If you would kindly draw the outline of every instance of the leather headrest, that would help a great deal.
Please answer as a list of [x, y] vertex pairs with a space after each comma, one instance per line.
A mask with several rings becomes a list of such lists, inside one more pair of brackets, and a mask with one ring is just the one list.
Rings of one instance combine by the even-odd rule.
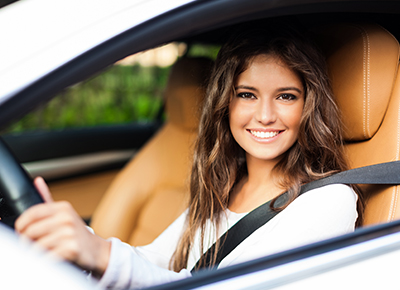
[[379, 25], [371, 24], [336, 24], [317, 29], [317, 41], [321, 46], [327, 57], [328, 69], [331, 78], [333, 90], [342, 116], [345, 131], [344, 135], [345, 141], [358, 141], [370, 139], [377, 131], [383, 119], [388, 105], [397, 71], [399, 56], [399, 43], [390, 33]]
[[172, 68], [170, 74], [164, 95], [166, 102], [166, 110], [169, 122], [183, 129], [192, 130], [197, 129], [198, 125], [201, 107], [205, 94], [206, 84], [211, 72], [213, 61], [207, 58], [200, 57], [194, 58], [184, 57], [176, 62]]

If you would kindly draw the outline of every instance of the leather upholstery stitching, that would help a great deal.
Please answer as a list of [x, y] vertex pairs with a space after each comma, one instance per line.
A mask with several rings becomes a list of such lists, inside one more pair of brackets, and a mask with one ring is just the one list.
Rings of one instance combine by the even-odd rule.
[[369, 122], [370, 120], [370, 42], [368, 33], [361, 27], [356, 27], [360, 30], [363, 40], [363, 96], [364, 94], [363, 103], [363, 134], [365, 138], [369, 138], [370, 134]]
[[366, 122], [365, 118], [366, 114], [365, 115], [366, 109], [366, 84], [365, 71], [366, 53], [366, 49], [364, 33], [361, 31], [363, 39], [363, 134], [365, 138], [366, 136]]
[[366, 139], [370, 137], [370, 124], [369, 126], [370, 120], [370, 42], [369, 35], [365, 29], [361, 26], [357, 25], [350, 25], [359, 30], [362, 37], [363, 45], [363, 115], [362, 119], [363, 123], [363, 135]]

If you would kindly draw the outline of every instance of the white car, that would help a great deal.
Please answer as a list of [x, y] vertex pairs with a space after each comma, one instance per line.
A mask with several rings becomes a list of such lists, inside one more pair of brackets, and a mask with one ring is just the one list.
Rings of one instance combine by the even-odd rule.
[[[83, 218], [89, 221], [104, 192], [94, 193], [88, 189], [108, 186], [121, 167], [159, 130], [161, 118], [153, 117], [152, 121], [39, 131], [10, 131], [10, 125], [57, 95], [63, 94], [67, 88], [74, 89], [82, 82], [132, 55], [173, 42], [179, 54], [180, 47], [199, 44], [218, 47], [229, 32], [229, 27], [246, 22], [267, 22], [277, 20], [296, 23], [319, 35], [316, 41], [326, 53], [333, 78], [334, 91], [339, 96], [345, 91], [353, 94], [338, 101], [344, 117], [351, 116], [358, 120], [347, 124], [349, 131], [358, 126], [364, 127], [365, 135], [349, 138], [347, 145], [352, 166], [356, 167], [400, 159], [399, 144], [400, 131], [398, 110], [400, 102], [400, 80], [397, 74], [399, 55], [400, 23], [400, 1], [290, 0], [192, 0], [129, 0], [73, 0], [69, 1], [49, 0], [21, 0], [0, 9], [0, 125], [4, 133], [2, 137], [31, 176], [44, 175], [57, 198], [70, 199]], [[398, 186], [364, 186], [367, 199], [365, 225], [353, 233], [241, 264], [213, 271], [201, 272], [191, 278], [164, 285], [156, 286], [152, 289], [306, 289], [374, 289], [379, 288], [396, 289], [400, 286], [397, 276], [400, 253], [400, 205], [397, 201]], [[27, 268], [3, 267], [0, 273], [0, 285], [9, 289], [10, 277], [23, 280], [30, 272]], [[61, 266], [57, 283], [65, 287], [70, 275], [83, 289], [94, 287], [68, 266]], [[1, 264], [24, 263], [25, 259], [15, 250], [15, 242], [3, 242], [0, 251], [9, 255], [1, 257]], [[0, 161], [0, 182], [3, 190], [18, 187], [9, 166], [17, 165]], [[41, 285], [39, 278], [28, 284], [33, 288], [49, 289], [54, 286]], [[32, 254], [40, 266], [49, 267], [43, 255]], [[0, 215], [4, 222], [10, 209], [3, 205], [0, 209]], [[360, 46], [361, 52], [352, 56], [352, 48]], [[338, 72], [334, 69], [340, 64], [347, 69]], [[49, 277], [48, 273], [37, 272], [38, 277]], [[85, 193], [73, 192], [78, 185]], [[353, 91], [361, 90], [359, 99]], [[360, 108], [360, 118], [353, 107]], [[7, 231], [4, 237], [13, 235]]]

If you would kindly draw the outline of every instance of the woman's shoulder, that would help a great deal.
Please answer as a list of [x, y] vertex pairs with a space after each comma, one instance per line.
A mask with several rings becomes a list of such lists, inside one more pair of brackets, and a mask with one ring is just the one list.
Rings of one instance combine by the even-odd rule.
[[[284, 210], [279, 214], [281, 222], [286, 219], [290, 224], [295, 224], [296, 226], [307, 225], [308, 230], [314, 230], [319, 231], [325, 229], [340, 234], [354, 230], [355, 222], [358, 216], [357, 209], [357, 194], [350, 186], [342, 184], [333, 184], [311, 190], [302, 194], [298, 197]], [[292, 218], [295, 215], [295, 219]]]
[[342, 203], [347, 201], [356, 203], [357, 199], [357, 195], [353, 188], [348, 185], [344, 184], [330, 184], [313, 189], [306, 192], [301, 195], [296, 199], [303, 200], [307, 200], [309, 201], [314, 200], [318, 202], [322, 200], [322, 201], [326, 201], [333, 202], [337, 201]]
[[296, 211], [297, 209], [303, 212], [305, 211], [312, 212], [316, 214], [320, 213], [324, 215], [328, 215], [331, 214], [336, 215], [340, 213], [343, 214], [357, 215], [357, 200], [358, 198], [356, 193], [350, 186], [343, 184], [333, 184], [313, 189], [304, 193], [295, 199], [287, 208], [291, 211]]

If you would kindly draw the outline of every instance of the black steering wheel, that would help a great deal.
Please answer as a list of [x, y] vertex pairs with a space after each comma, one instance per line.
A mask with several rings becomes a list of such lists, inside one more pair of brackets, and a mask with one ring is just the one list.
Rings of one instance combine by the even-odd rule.
[[[32, 180], [3, 140], [0, 137], [0, 194], [4, 199], [6, 205], [11, 209], [14, 220], [25, 211], [25, 210], [34, 205], [43, 202], [43, 200], [34, 186]], [[8, 225], [13, 226], [13, 223]]]

